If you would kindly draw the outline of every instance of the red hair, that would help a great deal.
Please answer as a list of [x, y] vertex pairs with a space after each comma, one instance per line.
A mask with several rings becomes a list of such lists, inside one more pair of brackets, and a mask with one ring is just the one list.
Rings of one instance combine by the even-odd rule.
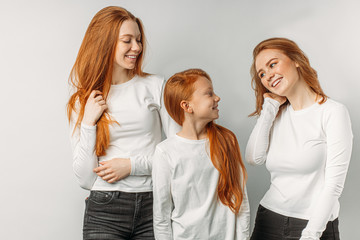
[[[266, 49], [275, 49], [279, 50], [293, 61], [299, 65], [298, 70], [299, 76], [301, 76], [312, 91], [313, 91], [322, 99], [318, 102], [321, 104], [326, 102], [327, 98], [322, 89], [318, 80], [317, 74], [316, 70], [311, 67], [309, 60], [305, 54], [294, 41], [284, 38], [271, 38], [261, 42], [254, 48], [253, 53], [253, 62], [250, 71], [252, 79], [251, 83], [252, 87], [255, 91], [256, 101], [256, 110], [249, 116], [260, 115], [260, 114], [264, 100], [263, 94], [270, 91], [263, 86], [257, 73], [255, 65], [256, 58], [260, 52]], [[282, 105], [278, 113], [288, 104], [288, 100], [287, 103]]]
[[[103, 94], [104, 99], [106, 99], [110, 89], [112, 80], [113, 65], [120, 27], [124, 21], [131, 20], [137, 23], [141, 34], [141, 39], [142, 51], [138, 57], [135, 67], [128, 71], [129, 76], [139, 75], [140, 76], [148, 75], [142, 71], [142, 66], [145, 49], [145, 39], [143, 27], [141, 21], [124, 8], [111, 6], [102, 9], [94, 16], [90, 23], [86, 32], [74, 65], [71, 71], [69, 81], [74, 87], [76, 91], [70, 98], [67, 105], [67, 113], [70, 122], [72, 113], [75, 112], [79, 115], [76, 121], [75, 128], [79, 126], [83, 118], [84, 114], [85, 105], [90, 94], [94, 90], [100, 90]], [[115, 123], [105, 111], [97, 122], [96, 145], [96, 155], [101, 156], [105, 155], [110, 142], [109, 133], [109, 124]]]
[[[218, 197], [223, 204], [227, 206], [236, 214], [239, 212], [243, 199], [246, 180], [247, 176], [245, 167], [241, 157], [239, 145], [236, 136], [229, 130], [211, 121], [208, 123], [206, 127], [210, 145], [210, 157], [213, 164], [220, 174], [217, 189]], [[194, 84], [200, 76], [204, 77], [211, 81], [210, 77], [207, 73], [200, 69], [190, 69], [174, 75], [166, 82], [164, 93], [164, 104], [170, 116], [180, 125], [182, 125], [185, 119], [184, 111], [180, 105], [181, 101], [186, 100], [190, 100], [194, 91]]]

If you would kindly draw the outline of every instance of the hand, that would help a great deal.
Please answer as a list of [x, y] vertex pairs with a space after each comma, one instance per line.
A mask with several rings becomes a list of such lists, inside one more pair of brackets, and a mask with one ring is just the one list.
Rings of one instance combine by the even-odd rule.
[[93, 171], [104, 180], [108, 182], [109, 183], [113, 183], [122, 179], [130, 175], [131, 169], [131, 163], [129, 158], [115, 158], [107, 161], [101, 162], [100, 161], [100, 166], [94, 169]]
[[104, 100], [101, 92], [97, 90], [93, 90], [90, 95], [86, 103], [85, 107], [84, 116], [82, 122], [83, 122], [87, 125], [94, 126], [99, 119], [100, 117], [107, 108], [107, 106], [105, 100]]
[[265, 93], [263, 95], [264, 99], [265, 98], [267, 97], [275, 100], [279, 102], [281, 106], [283, 104], [287, 101], [287, 98], [282, 96], [280, 96], [276, 94], [269, 92]]

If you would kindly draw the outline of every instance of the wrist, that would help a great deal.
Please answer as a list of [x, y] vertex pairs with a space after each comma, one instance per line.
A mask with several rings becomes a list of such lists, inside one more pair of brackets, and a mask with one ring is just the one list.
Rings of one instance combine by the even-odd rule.
[[82, 124], [84, 124], [88, 126], [95, 126], [96, 124], [96, 122], [85, 119], [83, 119], [82, 122]]

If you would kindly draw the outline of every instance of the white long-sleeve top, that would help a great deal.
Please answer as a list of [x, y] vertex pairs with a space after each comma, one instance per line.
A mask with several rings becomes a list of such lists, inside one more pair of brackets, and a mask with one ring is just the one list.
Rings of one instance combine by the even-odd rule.
[[246, 148], [246, 160], [252, 164], [263, 164], [266, 160], [266, 166], [271, 175], [271, 185], [260, 203], [264, 207], [280, 214], [292, 217], [309, 220], [307, 226], [303, 231], [301, 240], [310, 239], [319, 239], [326, 226], [327, 222], [336, 219], [339, 214], [339, 198], [343, 189], [351, 155], [353, 137], [349, 115], [345, 106], [331, 99], [322, 104], [316, 103], [309, 107], [295, 112], [290, 104], [276, 117], [280, 104], [276, 100], [265, 98], [262, 111], [252, 132]]
[[[87, 126], [83, 124], [73, 132], [74, 126], [78, 116], [75, 113], [70, 123], [71, 143], [73, 151], [73, 169], [80, 185], [83, 189], [106, 191], [143, 192], [148, 191], [152, 191], [151, 170], [151, 163], [153, 154], [156, 146], [162, 139], [162, 128], [167, 136], [173, 135], [180, 130], [180, 127], [171, 119], [162, 103], [163, 93], [163, 89], [165, 82], [163, 78], [155, 75], [144, 77], [136, 76], [127, 82], [122, 84], [111, 86], [106, 102], [108, 106], [108, 112], [112, 119], [117, 121], [119, 125], [115, 123], [109, 126], [110, 138], [110, 144], [105, 156], [97, 157], [95, 153], [96, 135], [96, 126]], [[130, 158], [131, 162], [131, 175], [115, 183], [110, 184], [94, 173], [93, 169], [98, 166], [98, 162], [106, 161], [115, 158]]]
[[218, 200], [217, 189], [219, 174], [218, 170], [214, 167], [209, 156], [209, 142], [207, 139], [199, 140], [191, 140], [175, 135], [168, 139], [157, 145], [153, 165], [154, 227], [155, 238], [158, 240], [226, 240], [247, 240], [249, 237], [249, 226], [250, 212], [246, 189], [244, 191], [244, 198], [239, 212], [236, 216], [228, 207], [224, 205]]

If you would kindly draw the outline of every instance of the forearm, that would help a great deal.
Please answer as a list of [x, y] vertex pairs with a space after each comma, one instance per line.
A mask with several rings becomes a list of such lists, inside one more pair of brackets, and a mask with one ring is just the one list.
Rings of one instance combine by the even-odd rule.
[[72, 136], [73, 156], [73, 170], [80, 186], [85, 189], [91, 189], [96, 179], [97, 175], [93, 171], [94, 168], [98, 166], [98, 159], [95, 153], [96, 135], [96, 126], [92, 127], [90, 126], [82, 125], [80, 128], [77, 136]]
[[236, 239], [241, 240], [247, 240], [249, 239], [250, 229], [250, 207], [247, 192], [246, 188], [245, 187], [244, 194], [244, 198], [240, 208], [240, 210], [237, 216], [236, 223]]
[[157, 148], [155, 154], [156, 161], [154, 163], [152, 171], [153, 185], [153, 196], [154, 200], [153, 209], [154, 233], [157, 240], [172, 240], [173, 236], [171, 220], [171, 214], [174, 207], [173, 204], [171, 192], [171, 173], [169, 164], [164, 154], [161, 150]]
[[245, 154], [245, 160], [251, 164], [262, 164], [266, 161], [267, 152], [269, 144], [270, 132], [278, 111], [279, 109], [280, 103], [275, 100], [266, 97], [263, 106], [263, 108], [255, 126], [250, 136], [246, 149]]
[[151, 175], [152, 171], [152, 164], [153, 154], [148, 154], [150, 155], [138, 155], [130, 157], [130, 161], [131, 167], [130, 175], [139, 175], [137, 176], [146, 175]]
[[330, 220], [333, 208], [338, 200], [338, 196], [332, 194], [330, 189], [324, 189], [319, 198], [317, 202], [312, 209], [313, 209], [312, 214], [305, 228], [302, 232], [301, 240], [319, 240], [322, 234], [325, 229], [328, 222]]

